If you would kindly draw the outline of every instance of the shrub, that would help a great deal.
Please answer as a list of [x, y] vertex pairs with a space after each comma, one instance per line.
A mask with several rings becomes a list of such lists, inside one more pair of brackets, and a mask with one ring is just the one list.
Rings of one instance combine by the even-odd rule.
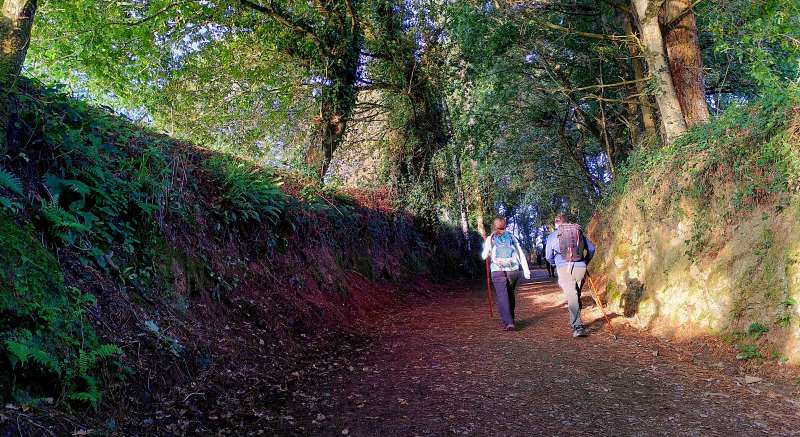
[[5, 359], [0, 366], [0, 379], [8, 389], [4, 396], [23, 401], [38, 396], [59, 394], [52, 389], [58, 387], [64, 399], [89, 403], [96, 408], [101, 396], [96, 372], [104, 361], [121, 353], [117, 346], [102, 343], [84, 317], [84, 307], [94, 303], [94, 298], [72, 287], [66, 287], [57, 261], [34, 237], [31, 229], [22, 229], [5, 213], [0, 213], [0, 275], [0, 342]]
[[285, 196], [280, 189], [280, 185], [272, 174], [266, 170], [232, 157], [223, 156], [211, 159], [208, 164], [213, 176], [220, 184], [220, 197], [213, 207], [213, 213], [217, 216], [226, 224], [266, 223], [274, 226], [278, 221], [285, 205]]

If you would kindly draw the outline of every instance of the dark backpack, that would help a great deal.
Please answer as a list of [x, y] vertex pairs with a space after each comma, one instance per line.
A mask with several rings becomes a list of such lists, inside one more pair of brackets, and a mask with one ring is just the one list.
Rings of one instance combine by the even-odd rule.
[[576, 262], [584, 260], [584, 255], [585, 245], [583, 236], [579, 225], [570, 223], [561, 223], [557, 231], [557, 235], [559, 243], [559, 251], [564, 260], [568, 262]]

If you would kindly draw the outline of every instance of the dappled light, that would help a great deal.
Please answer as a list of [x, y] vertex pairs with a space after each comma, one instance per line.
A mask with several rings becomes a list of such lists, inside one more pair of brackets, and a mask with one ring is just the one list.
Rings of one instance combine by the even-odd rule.
[[0, 435], [252, 436], [796, 435], [800, 422], [800, 20], [798, 0], [530, 0], [3, 0], [0, 29]]

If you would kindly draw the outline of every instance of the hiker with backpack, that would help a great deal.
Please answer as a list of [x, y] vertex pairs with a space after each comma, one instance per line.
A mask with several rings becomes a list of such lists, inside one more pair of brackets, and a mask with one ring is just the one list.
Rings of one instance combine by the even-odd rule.
[[587, 268], [588, 263], [594, 255], [595, 247], [582, 231], [579, 225], [569, 222], [567, 216], [563, 213], [557, 215], [555, 219], [556, 230], [548, 236], [545, 251], [546, 260], [556, 267], [559, 285], [567, 300], [571, 328], [573, 332], [573, 337], [585, 337], [587, 334], [583, 325], [580, 314], [581, 308], [578, 284], [582, 284]]
[[526, 257], [518, 241], [511, 233], [506, 230], [506, 218], [499, 217], [494, 219], [493, 226], [494, 230], [486, 239], [483, 246], [482, 259], [491, 258], [491, 277], [494, 287], [496, 300], [504, 330], [511, 331], [515, 328], [515, 320], [514, 316], [515, 306], [515, 299], [514, 292], [519, 279], [521, 266], [525, 279], [530, 279], [530, 273]]

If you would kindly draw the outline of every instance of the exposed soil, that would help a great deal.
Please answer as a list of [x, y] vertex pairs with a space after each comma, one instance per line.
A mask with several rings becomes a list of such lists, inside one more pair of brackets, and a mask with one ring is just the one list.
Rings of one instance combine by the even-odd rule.
[[285, 435], [411, 436], [420, 435], [793, 435], [800, 434], [800, 405], [797, 387], [782, 377], [746, 378], [730, 347], [711, 338], [679, 342], [659, 339], [624, 326], [621, 318], [615, 320], [616, 339], [607, 329], [600, 313], [585, 291], [583, 317], [591, 336], [581, 339], [573, 339], [567, 325], [567, 312], [558, 286], [541, 271], [535, 271], [533, 280], [517, 291], [517, 332], [501, 332], [498, 321], [488, 317], [484, 291], [476, 287], [469, 293], [459, 289], [390, 315], [374, 333], [377, 339], [373, 344], [353, 353], [346, 367], [321, 376], [307, 390], [294, 390], [279, 427]]
[[[403, 436], [482, 435], [499, 436], [574, 435], [800, 435], [800, 388], [793, 382], [798, 370], [736, 361], [734, 348], [716, 339], [664, 340], [625, 326], [624, 319], [612, 314], [615, 337], [585, 291], [583, 317], [591, 336], [574, 339], [567, 325], [567, 313], [561, 293], [543, 270], [537, 270], [532, 281], [519, 287], [517, 298], [517, 331], [502, 332], [496, 315], [488, 317], [485, 292], [480, 286], [461, 283], [425, 287], [410, 295], [400, 311], [385, 308], [360, 324], [365, 336], [341, 335], [326, 341], [308, 336], [301, 359], [276, 360], [257, 355], [208, 369], [189, 385], [176, 386], [146, 404], [129, 404], [106, 421], [49, 409], [25, 411], [10, 405], [0, 409], [0, 435], [172, 435]], [[231, 338], [251, 338], [237, 332]]]

